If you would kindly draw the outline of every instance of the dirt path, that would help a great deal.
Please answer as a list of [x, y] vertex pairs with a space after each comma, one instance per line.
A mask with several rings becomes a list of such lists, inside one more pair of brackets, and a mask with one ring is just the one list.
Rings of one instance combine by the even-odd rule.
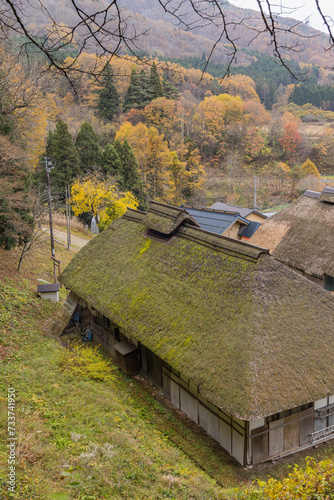
[[[89, 240], [91, 239], [78, 236], [71, 234], [71, 246], [82, 248]], [[67, 234], [65, 231], [57, 230], [59, 229], [54, 229], [54, 240], [59, 243], [67, 245]], [[46, 227], [42, 227], [43, 230], [48, 234], [50, 234], [50, 230]]]

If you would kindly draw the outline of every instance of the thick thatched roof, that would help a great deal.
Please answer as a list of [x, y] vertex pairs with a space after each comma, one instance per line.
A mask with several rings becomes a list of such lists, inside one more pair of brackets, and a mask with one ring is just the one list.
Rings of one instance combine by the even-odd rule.
[[334, 189], [325, 187], [322, 193], [307, 191], [292, 204], [265, 221], [259, 228], [251, 239], [251, 243], [269, 248], [271, 255], [276, 259], [292, 267], [321, 279], [327, 274], [334, 277]]
[[[266, 250], [235, 240], [208, 232], [184, 222], [174, 229], [173, 236], [163, 239], [147, 228], [148, 215], [130, 209], [125, 215], [81, 249], [62, 274], [62, 283], [125, 330], [128, 337], [137, 339], [198, 386], [201, 394], [218, 407], [243, 419], [254, 419], [334, 394], [333, 354], [334, 350], [334, 298], [319, 287], [270, 257]], [[160, 205], [158, 217], [164, 218], [164, 206]], [[175, 211], [173, 218], [177, 220], [179, 216]], [[165, 224], [159, 224], [159, 233]], [[166, 207], [166, 218], [170, 210]]]

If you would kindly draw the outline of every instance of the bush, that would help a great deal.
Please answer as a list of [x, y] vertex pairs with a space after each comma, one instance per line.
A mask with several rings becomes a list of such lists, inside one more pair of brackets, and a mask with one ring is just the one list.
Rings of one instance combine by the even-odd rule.
[[113, 379], [111, 363], [105, 359], [103, 357], [98, 351], [98, 347], [92, 347], [85, 344], [74, 344], [71, 348], [63, 350], [57, 361], [59, 367], [70, 376], [77, 378], [88, 379], [98, 381], [112, 381]]
[[259, 481], [260, 490], [255, 487], [248, 491], [246, 491], [240, 496], [240, 500], [330, 500], [334, 499], [334, 462], [329, 459], [316, 463], [314, 458], [306, 457], [306, 467], [302, 468], [296, 465], [291, 473], [285, 478], [280, 481], [270, 477], [269, 482]]

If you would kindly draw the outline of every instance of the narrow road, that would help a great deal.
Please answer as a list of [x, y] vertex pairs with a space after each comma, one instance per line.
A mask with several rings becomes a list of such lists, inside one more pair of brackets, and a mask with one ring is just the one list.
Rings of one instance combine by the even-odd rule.
[[[71, 234], [71, 246], [82, 248], [90, 239]], [[53, 233], [54, 237], [54, 240], [66, 245], [67, 245], [67, 232], [55, 229], [54, 229]], [[50, 234], [50, 230], [46, 227], [42, 227], [42, 230], [46, 232], [44, 233]]]

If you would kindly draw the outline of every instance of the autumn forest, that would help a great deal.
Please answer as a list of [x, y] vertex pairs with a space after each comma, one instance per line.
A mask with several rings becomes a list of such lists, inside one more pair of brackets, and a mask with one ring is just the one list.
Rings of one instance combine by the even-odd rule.
[[[2, 43], [0, 84], [1, 100], [0, 128], [2, 145], [0, 167], [6, 208], [1, 215], [8, 227], [0, 235], [0, 244], [8, 248], [27, 239], [34, 222], [33, 208], [45, 189], [45, 156], [52, 162], [51, 183], [55, 205], [62, 211], [67, 186], [71, 187], [73, 213], [86, 223], [95, 215], [99, 215], [100, 230], [105, 227], [129, 206], [145, 210], [149, 198], [177, 205], [184, 203], [207, 206], [218, 200], [253, 207], [254, 199], [254, 177], [258, 181], [257, 208], [264, 209], [289, 202], [307, 188], [318, 189], [321, 176], [333, 174], [334, 144], [333, 134], [334, 112], [334, 89], [330, 72], [316, 65], [290, 59], [290, 73], [265, 53], [241, 49], [243, 64], [234, 64], [228, 77], [223, 78], [227, 63], [212, 58], [209, 62], [204, 49], [200, 57], [195, 50], [192, 56], [181, 48], [176, 57], [169, 57], [160, 51], [143, 49], [139, 55], [127, 54], [109, 59], [87, 51], [76, 54], [76, 44], [68, 44], [62, 54], [63, 63], [72, 69], [71, 77], [53, 70], [45, 71], [45, 60], [40, 56], [22, 57], [22, 39], [14, 39], [13, 43]], [[100, 68], [98, 79], [90, 68]], [[297, 78], [307, 72], [307, 78]]]

